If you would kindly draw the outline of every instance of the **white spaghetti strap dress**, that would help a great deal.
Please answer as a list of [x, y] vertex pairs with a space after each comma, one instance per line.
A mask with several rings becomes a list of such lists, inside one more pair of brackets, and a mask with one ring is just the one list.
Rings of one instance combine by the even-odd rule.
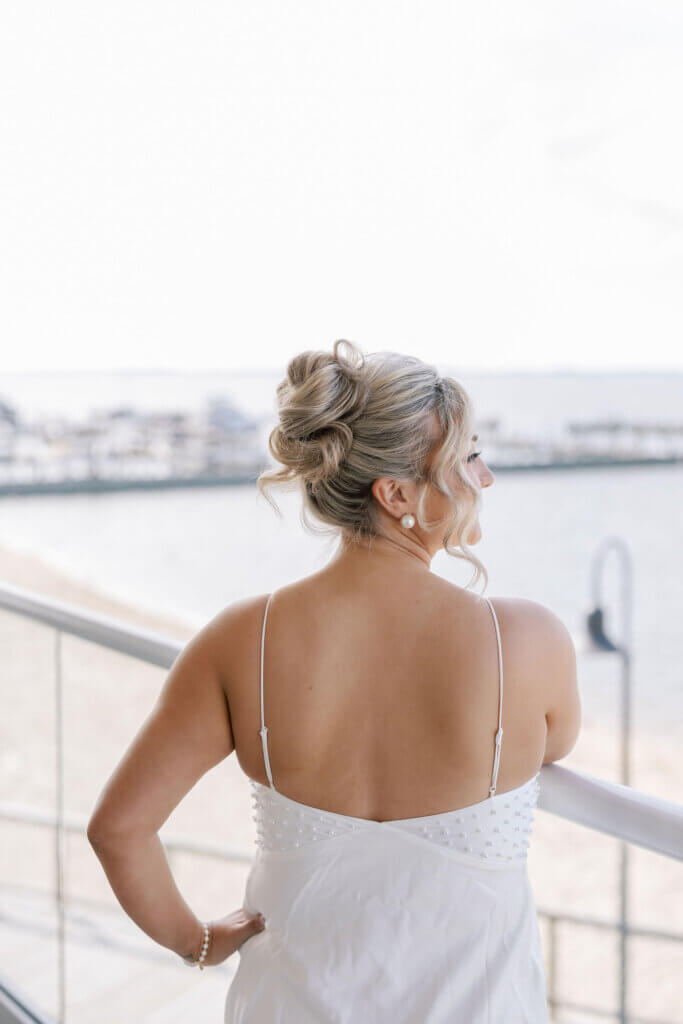
[[265, 914], [266, 928], [240, 946], [238, 965], [227, 994], [223, 1024], [545, 1024], [549, 1021], [543, 958], [536, 907], [527, 872], [527, 848], [540, 785], [539, 773], [511, 791], [495, 793], [501, 751], [503, 682], [500, 632], [495, 612], [487, 597], [497, 635], [500, 694], [490, 797], [469, 806], [421, 817], [378, 822], [311, 807], [280, 794], [273, 785], [263, 707], [263, 658], [266, 620], [271, 594], [265, 607], [261, 647], [261, 736], [268, 787], [252, 780], [257, 849], [246, 884], [244, 909]]

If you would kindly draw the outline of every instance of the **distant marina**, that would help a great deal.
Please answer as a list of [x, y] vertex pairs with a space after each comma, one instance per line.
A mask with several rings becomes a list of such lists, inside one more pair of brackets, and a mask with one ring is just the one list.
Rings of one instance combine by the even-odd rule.
[[[223, 486], [252, 483], [268, 465], [263, 434], [270, 428], [272, 417], [245, 414], [231, 398], [213, 395], [194, 410], [143, 411], [128, 403], [94, 411], [78, 419], [50, 413], [25, 420], [17, 407], [0, 397], [0, 496], [79, 493]], [[683, 463], [683, 422], [631, 420], [613, 417], [588, 421], [568, 420], [538, 439], [527, 430], [505, 429], [499, 417], [477, 420], [488, 464], [494, 472], [664, 465]]]
[[261, 419], [247, 416], [228, 398], [218, 397], [206, 401], [198, 411], [141, 411], [130, 405], [119, 405], [76, 419], [51, 414], [24, 421], [16, 408], [0, 398], [0, 495], [56, 494], [237, 484], [253, 480], [265, 465], [259, 434]]

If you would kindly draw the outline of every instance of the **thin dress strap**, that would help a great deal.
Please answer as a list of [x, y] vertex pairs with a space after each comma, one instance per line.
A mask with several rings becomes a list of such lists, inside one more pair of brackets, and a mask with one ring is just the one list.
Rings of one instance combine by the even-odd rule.
[[270, 787], [275, 789], [273, 782], [268, 752], [267, 735], [268, 730], [264, 721], [263, 669], [264, 667], [264, 651], [266, 622], [269, 604], [273, 595], [271, 592], [266, 603], [263, 620], [260, 660], [260, 692], [261, 726], [260, 733], [263, 749], [263, 756], [267, 775]]
[[489, 790], [489, 796], [493, 797], [495, 793], [500, 760], [502, 739], [503, 734], [502, 723], [503, 683], [503, 668], [501, 639], [497, 617], [493, 606], [488, 598], [484, 598], [490, 609], [493, 619], [496, 631], [498, 650], [499, 682], [499, 704], [498, 727], [495, 737], [495, 751], [491, 786]]

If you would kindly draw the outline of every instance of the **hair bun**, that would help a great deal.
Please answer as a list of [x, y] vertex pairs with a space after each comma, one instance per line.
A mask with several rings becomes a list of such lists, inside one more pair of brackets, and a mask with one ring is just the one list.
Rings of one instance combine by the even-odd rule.
[[[393, 540], [395, 535], [386, 513], [395, 514], [392, 495], [374, 483], [381, 478], [411, 482], [414, 487], [414, 516], [420, 530], [431, 531], [449, 555], [469, 561], [475, 569], [474, 583], [487, 574], [484, 565], [466, 546], [470, 531], [477, 518], [481, 489], [467, 470], [475, 417], [467, 391], [452, 377], [441, 377], [437, 368], [412, 355], [383, 350], [363, 354], [355, 344], [344, 339], [335, 341], [332, 351], [305, 351], [292, 358], [277, 389], [278, 422], [269, 433], [268, 448], [280, 465], [260, 473], [256, 486], [279, 515], [280, 511], [267, 493], [274, 484], [301, 489], [301, 522], [312, 534], [340, 535], [353, 544], [371, 543], [377, 537]], [[433, 487], [445, 498], [444, 513], [431, 521], [427, 515], [427, 502]]]
[[[362, 352], [352, 343], [342, 339], [335, 342], [332, 353], [321, 351], [305, 351], [294, 357], [288, 365], [286, 378], [277, 389], [280, 422], [270, 446], [275, 457], [289, 467], [292, 473], [300, 476], [310, 483], [329, 478], [337, 472], [350, 451], [354, 437], [351, 424], [363, 413], [371, 393], [371, 386], [365, 370], [365, 360]], [[349, 347], [351, 359], [339, 354], [342, 345]]]

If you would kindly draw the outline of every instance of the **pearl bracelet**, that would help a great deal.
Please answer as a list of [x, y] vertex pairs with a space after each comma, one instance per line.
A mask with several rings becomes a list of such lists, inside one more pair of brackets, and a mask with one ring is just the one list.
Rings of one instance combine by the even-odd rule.
[[201, 971], [204, 969], [204, 964], [209, 948], [211, 936], [211, 931], [210, 927], [207, 923], [203, 923], [204, 936], [199, 958], [195, 959], [191, 956], [183, 956], [182, 958], [184, 963], [188, 966], [192, 967], [198, 965]]

